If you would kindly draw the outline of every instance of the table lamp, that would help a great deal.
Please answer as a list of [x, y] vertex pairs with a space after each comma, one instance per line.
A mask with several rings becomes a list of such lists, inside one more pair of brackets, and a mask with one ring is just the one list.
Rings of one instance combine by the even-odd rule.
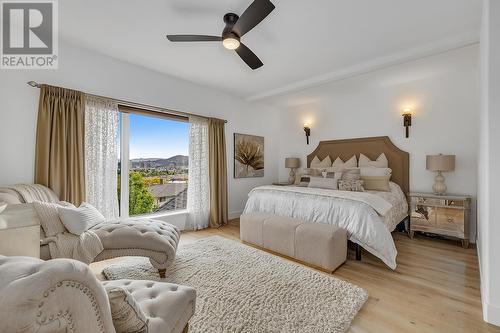
[[295, 170], [300, 167], [300, 159], [298, 158], [286, 158], [285, 161], [285, 166], [286, 168], [290, 168], [289, 179], [289, 183], [292, 184], [295, 182]]
[[433, 190], [434, 194], [439, 195], [446, 195], [447, 187], [445, 183], [445, 178], [442, 173], [444, 172], [453, 171], [455, 168], [455, 155], [446, 155], [441, 154], [437, 155], [426, 155], [426, 169], [428, 170], [438, 172], [435, 178], [435, 182], [433, 186]]

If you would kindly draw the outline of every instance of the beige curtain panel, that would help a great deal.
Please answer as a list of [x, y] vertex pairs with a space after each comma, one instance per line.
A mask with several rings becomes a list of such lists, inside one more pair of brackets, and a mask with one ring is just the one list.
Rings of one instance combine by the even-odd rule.
[[209, 170], [210, 192], [210, 227], [217, 228], [228, 223], [228, 206], [227, 183], [227, 165], [226, 154], [225, 131], [225, 125], [224, 120], [213, 118], [209, 118], [209, 130], [208, 134], [209, 138]]
[[35, 166], [35, 182], [49, 187], [58, 195], [60, 199], [78, 205], [85, 199], [84, 142], [84, 122], [85, 98], [82, 92], [46, 85], [42, 85], [40, 93], [36, 139]]

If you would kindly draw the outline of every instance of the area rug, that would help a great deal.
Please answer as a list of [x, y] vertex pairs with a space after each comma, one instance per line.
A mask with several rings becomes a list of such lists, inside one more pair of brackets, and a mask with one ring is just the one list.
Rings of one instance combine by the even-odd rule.
[[104, 269], [103, 274], [108, 279], [138, 279], [162, 281], [194, 287], [197, 291], [196, 309], [194, 317], [190, 321], [190, 333], [249, 332], [315, 332], [345, 332], [368, 297], [367, 292], [358, 286], [285, 260], [279, 257], [237, 242], [219, 236], [215, 236], [182, 246], [178, 249], [175, 262], [167, 271], [166, 279], [160, 279], [157, 272], [145, 258], [127, 258]]

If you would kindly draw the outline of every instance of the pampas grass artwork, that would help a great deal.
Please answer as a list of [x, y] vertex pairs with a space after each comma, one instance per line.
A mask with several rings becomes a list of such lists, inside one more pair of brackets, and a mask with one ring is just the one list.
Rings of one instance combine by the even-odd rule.
[[243, 178], [264, 177], [264, 137], [242, 134], [234, 133], [234, 178]]

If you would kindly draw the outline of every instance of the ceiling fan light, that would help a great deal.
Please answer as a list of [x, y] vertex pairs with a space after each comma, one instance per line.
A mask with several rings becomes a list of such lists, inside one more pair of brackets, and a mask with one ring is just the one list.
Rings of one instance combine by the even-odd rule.
[[237, 49], [240, 45], [240, 41], [237, 39], [232, 37], [228, 37], [223, 40], [223, 45], [226, 49], [233, 50]]

